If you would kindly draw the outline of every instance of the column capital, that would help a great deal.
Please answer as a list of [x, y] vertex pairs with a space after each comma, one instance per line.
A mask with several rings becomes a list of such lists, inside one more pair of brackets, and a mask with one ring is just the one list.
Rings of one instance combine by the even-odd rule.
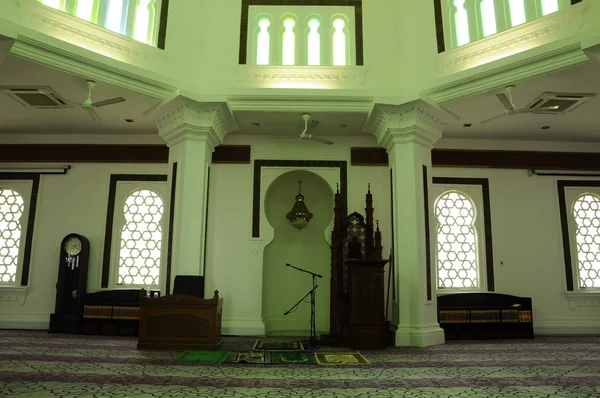
[[432, 149], [434, 143], [441, 138], [443, 129], [447, 124], [449, 119], [446, 115], [444, 111], [438, 109], [422, 100], [417, 100], [399, 105], [375, 104], [366, 125], [366, 129], [377, 137], [378, 144], [389, 151], [395, 144], [409, 143], [414, 142]]
[[211, 150], [222, 142], [226, 134], [237, 129], [237, 126], [229, 108], [225, 102], [210, 102], [202, 103], [186, 98], [181, 97], [176, 99], [160, 114], [155, 119], [159, 134], [167, 143], [169, 147], [186, 140], [207, 142]]

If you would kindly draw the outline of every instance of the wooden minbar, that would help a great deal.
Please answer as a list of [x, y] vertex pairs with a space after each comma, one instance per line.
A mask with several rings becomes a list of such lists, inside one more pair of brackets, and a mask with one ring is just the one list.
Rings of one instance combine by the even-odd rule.
[[142, 293], [140, 299], [140, 320], [138, 349], [216, 349], [221, 343], [221, 330], [222, 308], [223, 299], [219, 298], [218, 291], [215, 291], [213, 299], [202, 299], [189, 295], [174, 294], [156, 298], [147, 297]]
[[332, 232], [331, 261], [330, 332], [321, 336], [321, 344], [331, 346], [342, 346], [365, 349], [382, 349], [386, 347], [389, 333], [389, 323], [385, 318], [384, 266], [390, 261], [382, 258], [381, 234], [378, 224], [374, 227], [372, 197], [369, 187], [366, 197], [366, 218], [356, 212], [346, 216], [341, 214], [341, 199], [339, 191], [335, 194], [334, 217], [334, 228]]

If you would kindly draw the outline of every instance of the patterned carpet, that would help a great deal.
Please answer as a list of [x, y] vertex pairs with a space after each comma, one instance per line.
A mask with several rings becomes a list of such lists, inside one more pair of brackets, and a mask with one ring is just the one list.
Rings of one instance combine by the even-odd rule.
[[[182, 351], [137, 351], [135, 338], [88, 336], [53, 335], [40, 332], [0, 331], [0, 397], [227, 397], [231, 398], [254, 397], [465, 397], [473, 398], [484, 397], [600, 397], [600, 337], [547, 338], [513, 341], [454, 342], [424, 349], [408, 348], [393, 348], [383, 351], [360, 351], [372, 366], [328, 367], [313, 365], [246, 365], [222, 363], [179, 363], [172, 361]], [[228, 337], [223, 346], [224, 350], [250, 350], [256, 338]]]

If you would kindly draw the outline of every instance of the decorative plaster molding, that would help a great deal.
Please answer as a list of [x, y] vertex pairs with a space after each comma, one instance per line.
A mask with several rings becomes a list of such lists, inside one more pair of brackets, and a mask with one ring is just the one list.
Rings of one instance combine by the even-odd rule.
[[230, 132], [236, 129], [236, 125], [227, 104], [223, 103], [199, 103], [192, 100], [184, 99], [179, 105], [166, 112], [155, 121], [159, 131], [159, 135], [166, 141], [169, 147], [186, 140], [205, 141], [209, 144], [211, 151], [222, 142], [225, 135]]
[[0, 286], [0, 302], [14, 302], [19, 303], [21, 307], [25, 304], [28, 287], [24, 286], [25, 287], [19, 286]]
[[275, 88], [303, 88], [326, 89], [344, 89], [360, 87], [363, 83], [366, 72], [365, 66], [271, 66], [239, 65], [237, 69], [240, 83], [245, 86], [252, 87]]
[[19, 0], [22, 21], [24, 25], [52, 36], [79, 46], [124, 62], [144, 65], [150, 63], [154, 65], [165, 60], [165, 54], [162, 50], [109, 30], [63, 12], [44, 5], [34, 0]]
[[566, 292], [565, 295], [569, 301], [569, 305], [570, 309], [574, 311], [576, 307], [600, 307], [600, 291], [579, 291], [575, 292]]
[[445, 52], [439, 55], [440, 67], [444, 74], [449, 74], [468, 69], [537, 47], [571, 36], [581, 31], [584, 20], [583, 14], [586, 7], [585, 2], [562, 9], [557, 12], [510, 29]]
[[167, 97], [177, 89], [173, 86], [160, 82], [103, 62], [96, 61], [79, 54], [57, 47], [58, 43], [54, 46], [31, 37], [19, 34], [10, 52], [14, 55], [61, 71], [88, 79], [92, 78], [97, 81], [153, 98], [162, 99]]
[[424, 90], [422, 94], [433, 101], [441, 104], [462, 98], [475, 95], [539, 76], [551, 73], [588, 62], [588, 58], [582, 50], [579, 42], [553, 43], [550, 49], [543, 48], [531, 50], [533, 54], [523, 54], [518, 60], [503, 60], [498, 64], [476, 68], [443, 78], [433, 84], [432, 88]]
[[231, 98], [226, 101], [232, 112], [247, 111], [272, 111], [296, 112], [300, 109], [305, 112], [358, 112], [369, 113], [373, 106], [373, 102], [372, 98], [353, 97], [333, 98], [323, 98], [322, 96], [309, 98], [301, 98], [285, 96], [268, 96], [264, 97], [247, 97]]
[[376, 104], [367, 123], [367, 129], [376, 136], [379, 145], [389, 150], [393, 144], [397, 144], [412, 142], [418, 143], [431, 149], [434, 143], [441, 138], [442, 130], [448, 123], [445, 117], [442, 116], [442, 112], [421, 100], [417, 100], [412, 102], [400, 105], [390, 105]]
[[263, 244], [263, 239], [261, 238], [251, 238], [250, 241], [251, 249], [254, 256], [258, 256], [260, 254]]

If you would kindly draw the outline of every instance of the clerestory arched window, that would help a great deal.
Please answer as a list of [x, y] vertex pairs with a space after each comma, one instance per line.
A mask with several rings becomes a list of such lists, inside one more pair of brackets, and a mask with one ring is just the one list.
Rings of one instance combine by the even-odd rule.
[[271, 24], [268, 18], [262, 17], [258, 22], [258, 30], [256, 42], [256, 65], [269, 65], [270, 61], [270, 37], [269, 28]]
[[513, 27], [520, 25], [526, 22], [525, 0], [509, 0], [509, 13], [511, 22], [510, 26]]
[[454, 0], [453, 4], [454, 8], [454, 13], [453, 18], [455, 29], [455, 33], [456, 37], [455, 41], [457, 47], [470, 43], [469, 26], [467, 11], [465, 8], [465, 0]]
[[333, 66], [347, 66], [347, 52], [346, 54], [347, 39], [345, 31], [346, 22], [342, 18], [338, 18], [333, 21], [333, 26], [334, 30], [333, 35]]
[[308, 22], [307, 49], [307, 61], [308, 65], [312, 66], [316, 66], [321, 65], [321, 35], [319, 30], [321, 23], [318, 19], [312, 17]]
[[288, 18], [284, 20], [283, 25], [284, 28], [282, 38], [282, 65], [295, 65], [295, 51], [296, 37], [294, 29], [296, 25], [296, 21], [292, 18]]
[[494, 0], [482, 0], [480, 4], [480, 10], [483, 38], [497, 33], [496, 18]]

